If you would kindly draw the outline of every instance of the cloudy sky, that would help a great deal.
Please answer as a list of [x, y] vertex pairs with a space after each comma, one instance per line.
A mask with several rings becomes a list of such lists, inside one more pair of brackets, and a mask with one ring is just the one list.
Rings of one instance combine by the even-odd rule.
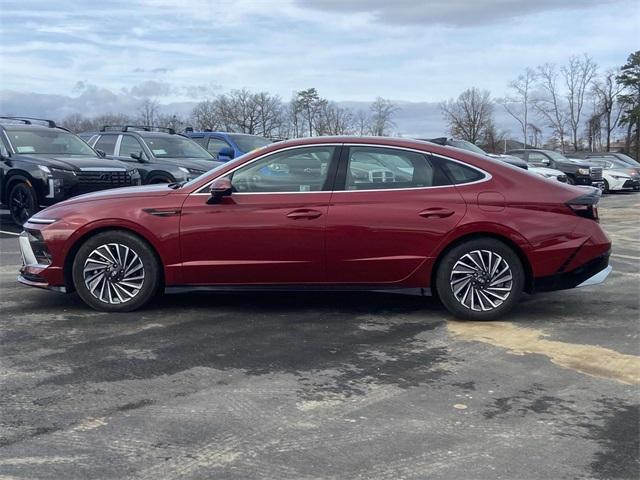
[[313, 86], [325, 97], [339, 101], [368, 101], [380, 95], [397, 101], [434, 102], [455, 96], [470, 85], [490, 89], [495, 97], [504, 94], [507, 83], [526, 67], [548, 62], [563, 63], [573, 54], [588, 53], [604, 69], [621, 65], [630, 52], [638, 48], [637, 34], [640, 23], [640, 3], [636, 0], [393, 0], [115, 0], [93, 1], [66, 0], [0, 0], [1, 39], [0, 56], [0, 86], [5, 100], [19, 92], [101, 99], [100, 94], [113, 93], [118, 99], [155, 97], [162, 103], [195, 101], [208, 94], [244, 87], [254, 90], [265, 90], [289, 98], [294, 91]]

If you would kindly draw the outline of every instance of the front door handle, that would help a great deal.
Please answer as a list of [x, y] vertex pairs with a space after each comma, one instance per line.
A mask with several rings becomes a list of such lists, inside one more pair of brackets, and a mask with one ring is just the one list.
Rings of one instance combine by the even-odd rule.
[[454, 214], [455, 212], [449, 209], [438, 207], [430, 207], [419, 212], [418, 215], [424, 218], [445, 218], [450, 216]]
[[287, 217], [293, 219], [314, 219], [319, 217], [323, 214], [320, 211], [312, 209], [301, 209], [295, 210], [287, 214]]

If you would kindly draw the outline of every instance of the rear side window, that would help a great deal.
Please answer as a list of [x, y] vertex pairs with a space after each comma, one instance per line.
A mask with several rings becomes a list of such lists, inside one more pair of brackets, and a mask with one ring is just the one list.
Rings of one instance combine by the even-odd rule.
[[450, 184], [449, 180], [435, 164], [424, 155], [416, 152], [379, 147], [365, 147], [351, 146], [349, 150], [349, 158], [345, 186], [345, 190], [365, 190], [388, 189], [416, 188], [446, 185]]
[[440, 159], [441, 166], [453, 184], [462, 184], [474, 182], [484, 178], [484, 174], [481, 172], [475, 169], [460, 163], [442, 159]]
[[115, 146], [117, 138], [117, 135], [102, 135], [98, 140], [94, 146], [95, 149], [101, 150], [108, 155], [114, 155]]

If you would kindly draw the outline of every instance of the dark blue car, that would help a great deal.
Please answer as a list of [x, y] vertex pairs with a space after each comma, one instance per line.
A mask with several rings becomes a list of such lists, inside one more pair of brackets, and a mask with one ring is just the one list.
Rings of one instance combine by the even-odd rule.
[[206, 131], [196, 132], [187, 130], [184, 134], [198, 143], [214, 156], [218, 161], [225, 162], [244, 154], [272, 143], [272, 141], [264, 137], [256, 135], [236, 133]]

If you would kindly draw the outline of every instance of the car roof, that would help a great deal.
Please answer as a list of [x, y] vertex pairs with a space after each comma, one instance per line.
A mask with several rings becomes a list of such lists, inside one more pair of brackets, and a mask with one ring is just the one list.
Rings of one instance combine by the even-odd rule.
[[42, 125], [13, 123], [0, 123], [0, 127], [1, 127], [7, 130], [41, 130], [52, 131], [52, 130], [61, 132], [65, 132], [69, 133], [65, 129], [56, 127], [53, 128]]

